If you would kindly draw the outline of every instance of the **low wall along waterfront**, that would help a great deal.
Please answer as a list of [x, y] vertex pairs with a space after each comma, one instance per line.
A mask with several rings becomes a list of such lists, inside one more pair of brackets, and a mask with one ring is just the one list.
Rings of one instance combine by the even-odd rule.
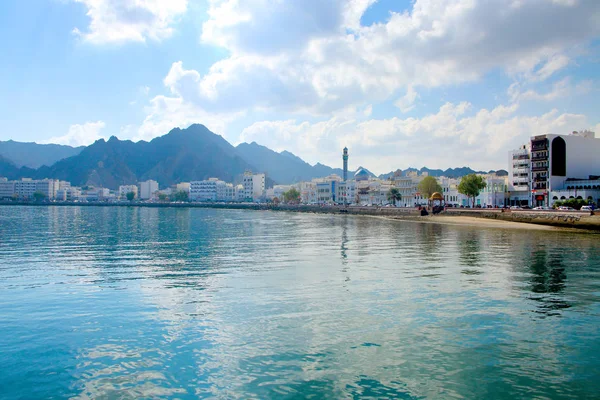
[[546, 211], [530, 210], [476, 209], [450, 208], [440, 214], [421, 217], [419, 209], [413, 208], [338, 206], [294, 205], [285, 205], [242, 203], [100, 203], [73, 203], [69, 202], [53, 203], [18, 202], [0, 202], [1, 205], [55, 206], [145, 207], [188, 208], [204, 208], [277, 211], [300, 212], [377, 216], [419, 221], [425, 218], [432, 222], [438, 219], [442, 223], [445, 216], [483, 218], [503, 221], [546, 225], [567, 228], [576, 228], [600, 231], [600, 215], [596, 215], [592, 212], [550, 210]]

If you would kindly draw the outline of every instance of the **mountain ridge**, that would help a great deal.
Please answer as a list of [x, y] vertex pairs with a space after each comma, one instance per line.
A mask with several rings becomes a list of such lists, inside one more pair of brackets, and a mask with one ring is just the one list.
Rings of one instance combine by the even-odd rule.
[[70, 157], [79, 153], [86, 147], [84, 146], [74, 147], [66, 145], [52, 144], [40, 144], [33, 142], [20, 142], [12, 140], [0, 141], [0, 155], [14, 163], [18, 167], [25, 167], [37, 169], [45, 165], [50, 166], [62, 159]]
[[[266, 184], [268, 188], [276, 183], [289, 184], [327, 176], [332, 174], [343, 175], [343, 170], [318, 163], [312, 165], [287, 150], [277, 152], [255, 142], [239, 144], [235, 147], [221, 136], [214, 133], [201, 124], [192, 124], [187, 129], [173, 128], [166, 134], [147, 141], [121, 140], [112, 135], [108, 140], [100, 139], [88, 146], [81, 149], [76, 155], [58, 160], [54, 164], [33, 169], [25, 167], [20, 167], [9, 158], [0, 154], [0, 175], [14, 180], [21, 177], [62, 179], [78, 186], [93, 185], [116, 189], [119, 185], [132, 184], [149, 179], [157, 180], [162, 188], [179, 182], [186, 182], [214, 177], [233, 183], [239, 183], [245, 170], [251, 170], [256, 173], [263, 172], [267, 175]], [[419, 170], [412, 168], [404, 169], [404, 174], [411, 171], [426, 172], [433, 176], [459, 177], [471, 173], [483, 173], [483, 171], [475, 171], [468, 167], [452, 168], [444, 170], [424, 167]], [[360, 167], [355, 171], [347, 171], [350, 178], [360, 169], [365, 169], [372, 177], [377, 176], [366, 168]], [[392, 173], [378, 175], [382, 179], [387, 179]]]

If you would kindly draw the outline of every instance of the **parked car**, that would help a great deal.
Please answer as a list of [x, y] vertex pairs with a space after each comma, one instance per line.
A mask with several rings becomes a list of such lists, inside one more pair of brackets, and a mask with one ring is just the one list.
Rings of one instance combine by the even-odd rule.
[[519, 206], [511, 206], [510, 209], [513, 210], [520, 210], [523, 209]]
[[533, 210], [548, 210], [552, 209], [550, 207], [542, 206], [536, 206], [538, 207], [534, 207]]
[[565, 211], [574, 211], [575, 209], [571, 207], [565, 206], [560, 206], [559, 205], [558, 210]]
[[593, 207], [588, 205], [586, 206], [582, 206], [580, 210], [583, 211], [593, 211]]

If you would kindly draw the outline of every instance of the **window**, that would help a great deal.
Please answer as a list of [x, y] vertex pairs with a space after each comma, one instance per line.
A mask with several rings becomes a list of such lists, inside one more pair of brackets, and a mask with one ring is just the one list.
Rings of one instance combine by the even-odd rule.
[[557, 137], [552, 140], [552, 174], [556, 176], [566, 176], [566, 143], [562, 137]]

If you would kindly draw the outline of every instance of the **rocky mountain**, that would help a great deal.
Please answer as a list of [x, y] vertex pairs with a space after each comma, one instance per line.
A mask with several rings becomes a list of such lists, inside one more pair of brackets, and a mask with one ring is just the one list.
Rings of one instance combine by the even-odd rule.
[[62, 159], [70, 157], [78, 154], [86, 147], [75, 147], [53, 144], [42, 144], [21, 142], [17, 142], [12, 140], [0, 141], [0, 155], [14, 163], [18, 167], [38, 168], [44, 165], [50, 166]]
[[[342, 168], [333, 168], [319, 163], [311, 165], [289, 151], [277, 152], [256, 143], [243, 143], [234, 147], [222, 137], [209, 131], [204, 125], [195, 124], [185, 129], [175, 128], [165, 135], [148, 142], [144, 141], [134, 142], [111, 137], [108, 141], [102, 139], [83, 149], [69, 148], [78, 153], [67, 158], [61, 159], [50, 166], [42, 166], [36, 170], [18, 165], [8, 157], [0, 155], [0, 175], [12, 179], [27, 177], [40, 179], [45, 178], [52, 178], [70, 181], [74, 185], [81, 186], [92, 185], [116, 189], [119, 185], [132, 184], [149, 179], [157, 180], [161, 188], [180, 182], [186, 182], [216, 177], [229, 182], [240, 183], [245, 169], [267, 174], [266, 184], [268, 188], [276, 183], [281, 184], [289, 184], [335, 174], [343, 176]], [[467, 167], [444, 170], [423, 168], [417, 172], [427, 172], [433, 176], [441, 176], [458, 177], [477, 172]], [[43, 158], [35, 159], [38, 153], [36, 149], [27, 159], [20, 159], [31, 165], [38, 165], [42, 163]], [[9, 141], [0, 143], [11, 143], [12, 148], [17, 148], [16, 142]], [[380, 175], [383, 179], [388, 178], [392, 173]], [[353, 176], [356, 171], [349, 171], [349, 177]], [[412, 167], [406, 171], [418, 171]], [[373, 173], [364, 168], [373, 177]]]
[[4, 177], [10, 180], [14, 180], [23, 177], [33, 176], [36, 172], [35, 170], [25, 167], [20, 168], [13, 162], [7, 158], [0, 155], [0, 177]]
[[136, 143], [111, 137], [108, 141], [101, 139], [84, 149], [80, 154], [60, 161], [50, 167], [39, 168], [36, 176], [47, 176], [70, 181], [75, 185], [96, 185], [115, 189], [119, 185], [130, 184], [149, 179], [154, 179], [163, 187], [179, 182], [186, 182], [216, 177], [229, 182], [239, 182], [244, 171], [248, 169], [257, 170], [239, 156], [233, 146], [220, 136], [211, 132], [203, 125], [196, 124], [184, 129], [175, 128], [168, 133], [149, 142], [141, 141]]

